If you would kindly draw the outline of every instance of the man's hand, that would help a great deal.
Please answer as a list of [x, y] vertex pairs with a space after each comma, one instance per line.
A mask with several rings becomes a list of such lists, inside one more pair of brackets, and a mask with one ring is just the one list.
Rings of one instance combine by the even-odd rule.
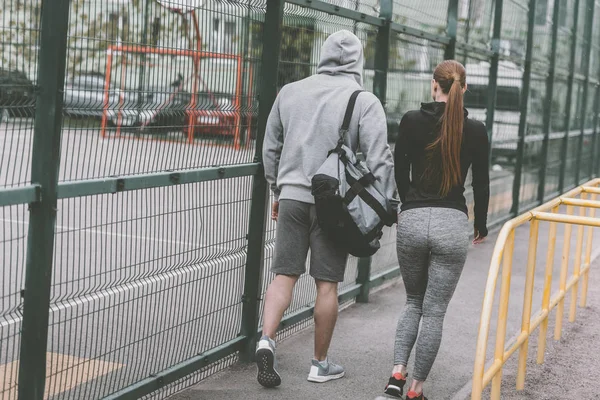
[[474, 237], [473, 244], [476, 245], [481, 243], [485, 240], [485, 236], [481, 236], [478, 230], [478, 229], [475, 228], [474, 231]]
[[278, 201], [274, 201], [272, 204], [272, 212], [271, 216], [272, 220], [276, 221], [278, 220], [279, 208], [279, 203]]

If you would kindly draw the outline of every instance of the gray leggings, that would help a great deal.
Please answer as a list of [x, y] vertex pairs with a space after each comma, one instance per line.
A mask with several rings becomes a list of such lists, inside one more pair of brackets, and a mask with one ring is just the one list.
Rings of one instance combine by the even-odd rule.
[[[406, 304], [398, 323], [396, 334], [394, 364], [407, 366], [410, 354], [416, 342], [416, 357], [413, 378], [420, 381], [425, 381], [437, 356], [441, 341], [444, 317], [465, 263], [469, 244], [468, 221], [466, 214], [458, 210], [446, 208], [418, 208], [401, 212], [398, 223], [397, 248], [399, 263], [407, 295]], [[419, 333], [420, 321], [422, 325]]]

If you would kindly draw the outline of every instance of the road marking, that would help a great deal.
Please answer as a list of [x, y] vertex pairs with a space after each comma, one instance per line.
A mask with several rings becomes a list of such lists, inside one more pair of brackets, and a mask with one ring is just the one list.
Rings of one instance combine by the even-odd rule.
[[[193, 265], [182, 267], [169, 271], [163, 272], [154, 276], [147, 277], [96, 292], [50, 305], [50, 313], [53, 313], [84, 305], [89, 303], [113, 296], [118, 296], [128, 291], [139, 289], [170, 280], [176, 280], [186, 274], [191, 274], [222, 262], [231, 261], [244, 263], [245, 257], [245, 252], [241, 250], [233, 254], [222, 256]], [[23, 317], [19, 315], [9, 319], [5, 317], [0, 318], [0, 328], [4, 328], [21, 323]]]
[[[56, 225], [57, 233], [81, 232], [85, 232], [93, 234], [103, 235], [128, 239], [149, 241], [159, 243], [176, 245], [194, 248], [202, 247], [208, 244], [179, 241], [137, 235], [133, 235], [121, 233], [109, 232], [91, 228], [82, 228], [67, 226]], [[30, 224], [26, 221], [0, 218], [0, 221], [27, 226]]]
[[[101, 360], [81, 358], [57, 353], [47, 353], [46, 362], [47, 379], [44, 397], [46, 399], [72, 389], [91, 380], [95, 379], [101, 376], [106, 375], [123, 367], [125, 365]], [[17, 399], [17, 392], [19, 361], [17, 360], [7, 364], [0, 365], [0, 386], [4, 391], [1, 399]]]

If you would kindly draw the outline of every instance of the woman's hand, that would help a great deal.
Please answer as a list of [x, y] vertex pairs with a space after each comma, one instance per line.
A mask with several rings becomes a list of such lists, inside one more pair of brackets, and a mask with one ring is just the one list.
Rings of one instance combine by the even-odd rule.
[[476, 245], [481, 243], [485, 240], [485, 236], [481, 236], [477, 228], [475, 228], [474, 231], [474, 237], [473, 244]]
[[279, 203], [278, 201], [274, 201], [272, 204], [272, 212], [271, 216], [272, 220], [277, 221], [278, 219], [279, 207]]

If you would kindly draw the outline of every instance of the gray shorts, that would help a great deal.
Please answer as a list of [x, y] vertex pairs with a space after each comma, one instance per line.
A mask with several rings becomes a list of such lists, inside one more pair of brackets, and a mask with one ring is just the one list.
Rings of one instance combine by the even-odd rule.
[[310, 264], [310, 275], [317, 280], [336, 282], [343, 282], [348, 257], [348, 253], [334, 244], [319, 226], [317, 218], [315, 205], [292, 200], [281, 200], [279, 206], [279, 214], [277, 225], [275, 248], [271, 271], [276, 274], [295, 276], [299, 276], [306, 272], [306, 261], [309, 247], [311, 251]]

